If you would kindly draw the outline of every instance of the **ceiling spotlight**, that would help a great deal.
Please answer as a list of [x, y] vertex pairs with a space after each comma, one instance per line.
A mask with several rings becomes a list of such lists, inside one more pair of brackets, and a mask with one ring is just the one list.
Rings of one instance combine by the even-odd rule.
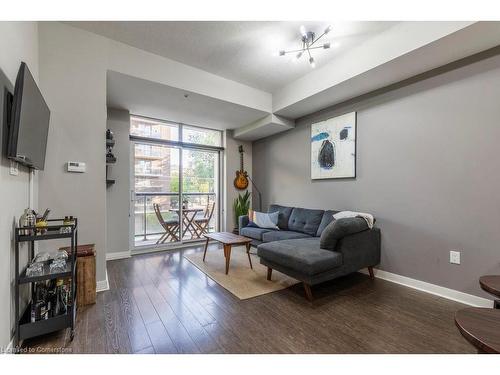
[[[311, 67], [314, 68], [316, 64], [314, 59], [311, 55], [311, 50], [316, 49], [328, 49], [332, 47], [331, 41], [326, 41], [322, 44], [317, 42], [324, 37], [327, 33], [331, 31], [331, 26], [329, 26], [325, 29], [324, 33], [317, 37], [315, 33], [311, 31], [307, 31], [304, 25], [300, 26], [301, 39], [300, 41], [301, 45], [300, 49], [292, 50], [279, 50], [279, 56], [283, 56], [290, 53], [294, 53], [296, 58], [294, 61], [299, 60], [306, 52], [309, 57], [309, 62]], [[337, 46], [334, 42], [332, 46]]]
[[300, 27], [300, 32], [303, 37], [307, 37], [307, 33], [305, 28], [302, 24]]

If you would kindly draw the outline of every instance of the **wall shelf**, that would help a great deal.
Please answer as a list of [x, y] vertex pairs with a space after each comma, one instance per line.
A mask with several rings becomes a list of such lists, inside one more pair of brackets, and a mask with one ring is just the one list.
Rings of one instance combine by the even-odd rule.
[[112, 132], [108, 129], [106, 137], [106, 186], [109, 187], [114, 184], [116, 183], [115, 179], [111, 178], [110, 175], [110, 171], [111, 165], [116, 163], [117, 162], [117, 158], [113, 155], [112, 150], [115, 144], [115, 140], [113, 139], [109, 139], [108, 136], [112, 137]]

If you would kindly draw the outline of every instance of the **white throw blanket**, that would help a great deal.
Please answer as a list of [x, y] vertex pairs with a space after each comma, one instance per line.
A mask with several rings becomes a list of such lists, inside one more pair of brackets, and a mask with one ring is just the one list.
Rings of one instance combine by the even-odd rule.
[[374, 222], [374, 218], [372, 214], [367, 213], [348, 211], [342, 211], [333, 215], [333, 218], [337, 220], [337, 219], [346, 218], [360, 217], [364, 219], [370, 229], [373, 228]]

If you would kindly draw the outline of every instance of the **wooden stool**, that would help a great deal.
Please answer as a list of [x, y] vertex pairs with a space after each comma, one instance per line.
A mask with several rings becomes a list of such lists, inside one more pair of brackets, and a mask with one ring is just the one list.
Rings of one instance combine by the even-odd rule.
[[[77, 245], [77, 306], [82, 306], [96, 303], [96, 271], [95, 248], [94, 244]], [[58, 249], [67, 251], [69, 254], [70, 250], [68, 246]]]

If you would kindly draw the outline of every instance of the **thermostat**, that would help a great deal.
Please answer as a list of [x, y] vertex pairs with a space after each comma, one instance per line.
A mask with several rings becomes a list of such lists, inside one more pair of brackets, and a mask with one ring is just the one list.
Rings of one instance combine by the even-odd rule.
[[67, 170], [68, 172], [79, 173], [84, 173], [86, 170], [86, 164], [83, 162], [78, 162], [68, 161], [67, 164]]

